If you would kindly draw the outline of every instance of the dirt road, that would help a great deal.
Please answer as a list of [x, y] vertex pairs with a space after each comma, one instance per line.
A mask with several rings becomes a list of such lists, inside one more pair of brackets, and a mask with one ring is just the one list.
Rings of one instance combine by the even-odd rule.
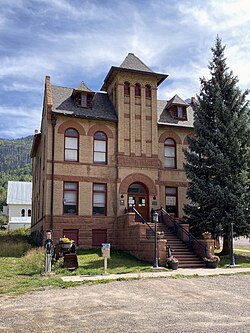
[[225, 276], [194, 278], [162, 278], [126, 281], [118, 281], [102, 284], [94, 284], [60, 290], [54, 289], [16, 297], [4, 296], [0, 297], [0, 332], [12, 333], [19, 332], [25, 332], [38, 333], [42, 332], [57, 333], [61, 332], [88, 333], [120, 333], [141, 332], [152, 333], [156, 332], [183, 333], [210, 332], [217, 333], [250, 333], [250, 275]]

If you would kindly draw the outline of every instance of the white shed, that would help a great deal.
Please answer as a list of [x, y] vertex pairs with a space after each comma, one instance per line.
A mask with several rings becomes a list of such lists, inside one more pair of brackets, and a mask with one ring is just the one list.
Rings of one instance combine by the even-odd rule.
[[7, 200], [8, 209], [9, 213], [9, 230], [13, 230], [19, 228], [25, 227], [26, 228], [31, 228], [31, 215], [32, 193], [32, 182], [8, 181]]

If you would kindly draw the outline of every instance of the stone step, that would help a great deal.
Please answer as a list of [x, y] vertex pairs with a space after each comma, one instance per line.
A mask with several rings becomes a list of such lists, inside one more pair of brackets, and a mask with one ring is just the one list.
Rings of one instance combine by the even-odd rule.
[[[179, 267], [182, 268], [200, 268], [205, 267], [205, 266], [204, 262], [193, 253], [187, 246], [187, 245], [174, 234], [172, 232], [166, 225], [162, 223], [158, 223], [157, 227], [157, 231], [163, 231], [164, 233], [164, 238], [167, 242], [167, 245], [169, 245], [171, 250], [171, 254], [179, 260]], [[148, 228], [147, 231], [147, 237], [152, 238], [150, 237], [154, 237], [154, 232]], [[149, 224], [154, 231], [155, 224], [150, 222]]]

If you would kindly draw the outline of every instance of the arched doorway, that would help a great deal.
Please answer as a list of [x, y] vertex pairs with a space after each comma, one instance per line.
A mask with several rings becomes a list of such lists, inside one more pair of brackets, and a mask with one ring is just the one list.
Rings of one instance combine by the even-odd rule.
[[[128, 188], [128, 207], [130, 207], [134, 206], [144, 218], [147, 222], [149, 219], [149, 199], [148, 190], [144, 184], [140, 183], [132, 183]], [[137, 218], [136, 218], [136, 220], [141, 220]]]

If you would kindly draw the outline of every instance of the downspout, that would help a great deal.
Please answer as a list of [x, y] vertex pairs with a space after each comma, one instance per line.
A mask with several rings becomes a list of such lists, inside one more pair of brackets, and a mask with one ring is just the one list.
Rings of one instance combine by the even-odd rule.
[[53, 234], [53, 217], [54, 199], [54, 161], [55, 143], [55, 129], [57, 118], [56, 120], [56, 116], [53, 112], [51, 115], [52, 134], [52, 157], [51, 182], [51, 197], [50, 216], [50, 229], [52, 236]]

